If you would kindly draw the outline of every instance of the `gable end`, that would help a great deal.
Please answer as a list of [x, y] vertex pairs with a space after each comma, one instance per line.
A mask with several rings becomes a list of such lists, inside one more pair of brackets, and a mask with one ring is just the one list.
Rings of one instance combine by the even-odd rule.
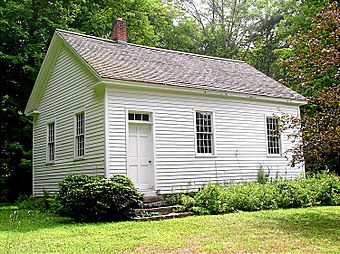
[[40, 102], [45, 88], [52, 71], [55, 65], [57, 59], [60, 52], [63, 47], [67, 49], [70, 53], [76, 57], [81, 66], [84, 66], [99, 82], [100, 78], [96, 71], [93, 70], [72, 48], [56, 31], [53, 36], [47, 52], [37, 77], [33, 88], [27, 104], [24, 112], [27, 116], [36, 113], [40, 113], [36, 111]]

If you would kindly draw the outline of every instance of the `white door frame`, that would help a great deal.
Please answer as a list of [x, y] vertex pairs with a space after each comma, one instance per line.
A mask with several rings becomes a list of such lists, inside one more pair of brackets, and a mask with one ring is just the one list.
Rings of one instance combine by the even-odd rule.
[[[156, 192], [158, 191], [157, 183], [156, 160], [155, 139], [155, 118], [154, 109], [149, 107], [125, 107], [125, 120], [126, 124], [125, 124], [126, 146], [125, 156], [126, 162], [125, 160], [126, 166], [126, 176], [128, 172], [128, 162], [129, 140], [129, 126], [130, 122], [132, 123], [139, 124], [137, 123], [144, 124], [149, 124], [151, 128], [150, 127], [151, 132], [152, 154], [153, 161], [151, 165], [152, 166], [153, 176], [153, 191]], [[128, 116], [129, 113], [140, 113], [149, 114], [149, 121], [144, 121], [146, 122], [140, 121], [141, 122], [133, 121], [129, 121]]]

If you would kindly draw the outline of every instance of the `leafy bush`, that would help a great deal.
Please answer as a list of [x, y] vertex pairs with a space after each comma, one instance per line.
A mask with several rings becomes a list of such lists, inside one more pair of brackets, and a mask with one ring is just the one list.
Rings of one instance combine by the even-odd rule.
[[253, 211], [269, 209], [305, 207], [323, 205], [340, 205], [340, 182], [338, 176], [318, 173], [305, 179], [301, 178], [290, 180], [277, 179], [272, 183], [254, 183], [256, 182], [233, 184], [233, 183], [228, 186], [224, 186], [214, 183], [208, 183], [194, 195], [194, 198], [190, 198], [190, 202], [182, 196], [179, 200], [180, 204], [186, 207], [186, 209], [190, 209], [199, 214], [215, 214], [232, 212], [237, 211]]
[[263, 184], [267, 183], [269, 180], [270, 171], [269, 168], [267, 173], [265, 173], [263, 166], [260, 166], [259, 170], [258, 168], [257, 177], [257, 182]]
[[270, 184], [247, 183], [233, 184], [227, 187], [224, 187], [219, 184], [209, 183], [201, 189], [195, 196], [195, 208], [192, 210], [201, 211], [198, 213], [211, 214], [226, 213], [240, 210], [245, 211], [253, 211], [267, 209], [273, 209], [277, 208], [276, 200], [272, 198], [276, 195], [274, 186]]
[[223, 199], [224, 190], [222, 186], [218, 184], [209, 183], [197, 193], [194, 198], [194, 203], [196, 211], [197, 212], [201, 214], [217, 214], [223, 212], [221, 209], [222, 204], [224, 200]]
[[19, 196], [19, 197], [16, 203], [20, 209], [37, 210], [44, 212], [57, 212], [60, 208], [60, 206], [55, 197], [49, 193], [45, 191], [43, 191], [43, 196], [41, 197], [36, 197], [23, 195]]
[[132, 182], [127, 178], [123, 176], [114, 176], [110, 179], [95, 176], [79, 175], [71, 175], [63, 179], [59, 184], [60, 190], [57, 196], [57, 201], [60, 203], [61, 207], [60, 211], [61, 215], [68, 216], [78, 221], [95, 221], [122, 220], [127, 219], [134, 215], [134, 209], [139, 208], [142, 202], [143, 195], [137, 191]]

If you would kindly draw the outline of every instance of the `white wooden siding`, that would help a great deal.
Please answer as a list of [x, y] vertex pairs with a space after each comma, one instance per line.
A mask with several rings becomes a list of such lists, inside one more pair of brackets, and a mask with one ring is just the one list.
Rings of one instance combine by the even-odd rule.
[[[126, 175], [126, 109], [136, 108], [147, 111], [151, 108], [154, 114], [154, 142], [156, 154], [156, 188], [162, 193], [170, 193], [177, 190], [184, 190], [196, 188], [208, 181], [235, 181], [256, 180], [259, 167], [262, 166], [265, 170], [270, 169], [272, 178], [276, 176], [276, 171], [281, 177], [288, 178], [296, 177], [303, 169], [289, 167], [287, 159], [282, 156], [267, 156], [265, 115], [270, 115], [283, 112], [298, 115], [298, 106], [232, 99], [214, 96], [190, 95], [167, 93], [126, 90], [111, 87], [106, 89], [107, 125], [107, 142], [108, 152], [107, 165], [110, 174], [121, 174]], [[215, 156], [198, 157], [195, 152], [194, 109], [203, 109], [214, 111], [215, 141]], [[282, 138], [283, 151], [292, 147], [285, 133]]]
[[[39, 114], [38, 120], [33, 125], [34, 138], [33, 155], [33, 191], [34, 195], [41, 195], [43, 190], [51, 192], [57, 191], [58, 187], [57, 183], [68, 174], [77, 174], [104, 175], [104, 111], [103, 96], [96, 95], [92, 86], [96, 80], [80, 63], [67, 48], [63, 47], [60, 52], [46, 86], [40, 103], [38, 108]], [[85, 111], [85, 159], [74, 160], [74, 121], [75, 113], [81, 110]], [[55, 142], [55, 164], [46, 165], [46, 125], [50, 119], [55, 119], [55, 127], [56, 131]]]

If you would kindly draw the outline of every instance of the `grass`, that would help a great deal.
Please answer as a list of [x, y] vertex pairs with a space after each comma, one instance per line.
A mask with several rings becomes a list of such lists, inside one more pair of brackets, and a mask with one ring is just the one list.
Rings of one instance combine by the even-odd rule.
[[340, 253], [340, 207], [323, 207], [238, 213], [213, 216], [198, 216], [154, 222], [84, 223], [73, 223], [67, 219], [36, 211], [18, 210], [13, 207], [0, 207], [0, 253], [203, 253]]

